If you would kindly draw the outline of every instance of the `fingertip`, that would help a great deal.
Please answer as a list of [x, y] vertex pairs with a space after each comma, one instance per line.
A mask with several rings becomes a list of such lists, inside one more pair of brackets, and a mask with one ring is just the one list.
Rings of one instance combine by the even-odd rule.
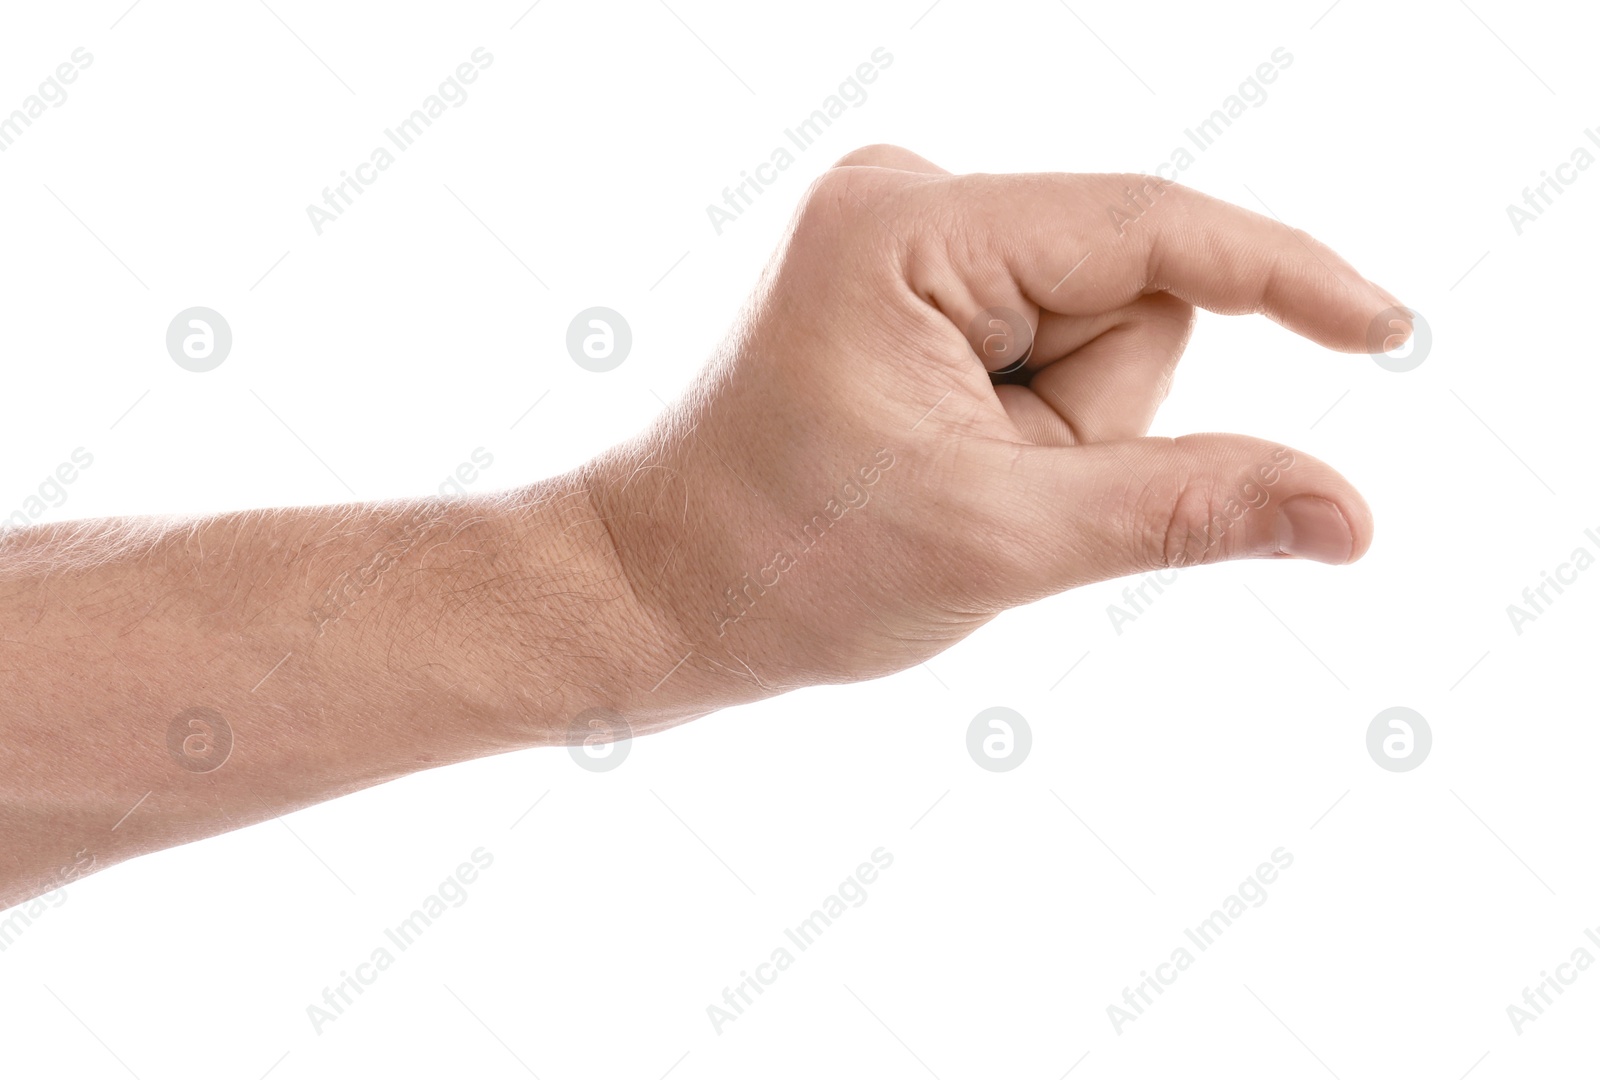
[[1368, 285], [1379, 306], [1368, 322], [1363, 350], [1374, 356], [1393, 352], [1405, 345], [1412, 337], [1414, 332], [1415, 312], [1402, 302], [1394, 294], [1367, 279]]
[[1375, 521], [1369, 506], [1361, 496], [1352, 489], [1341, 506], [1341, 511], [1350, 526], [1353, 540], [1351, 553], [1346, 563], [1352, 563], [1362, 558], [1370, 548], [1373, 542], [1375, 530]]

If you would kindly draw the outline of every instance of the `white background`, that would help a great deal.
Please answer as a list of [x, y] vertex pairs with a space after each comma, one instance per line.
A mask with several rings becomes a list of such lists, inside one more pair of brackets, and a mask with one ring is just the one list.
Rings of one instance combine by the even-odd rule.
[[[523, 753], [426, 774], [82, 880], [0, 955], [6, 1072], [80, 1077], [619, 1076], [1151, 1077], [1165, 1075], [1512, 1077], [1592, 1070], [1600, 973], [1587, 973], [1519, 1036], [1505, 1009], [1600, 927], [1593, 660], [1600, 570], [1581, 578], [1519, 636], [1505, 609], [1600, 526], [1593, 474], [1593, 253], [1600, 170], [1590, 170], [1519, 236], [1505, 213], [1597, 125], [1594, 29], [1572, 4], [1478, 1], [1185, 4], [967, 0], [769, 5], [660, 0], [328, 5], [296, 0], [6, 5], [0, 35], [0, 111], [10, 111], [80, 45], [94, 63], [0, 158], [5, 379], [0, 514], [10, 513], [78, 446], [94, 457], [49, 519], [343, 501], [427, 493], [480, 446], [495, 459], [476, 487], [509, 487], [566, 469], [641, 427], [691, 381], [758, 273], [808, 180], [854, 146], [895, 141], [955, 171], [1151, 170], [1280, 46], [1294, 62], [1180, 180], [1311, 231], [1422, 313], [1435, 339], [1423, 365], [1403, 375], [1304, 343], [1264, 320], [1204, 316], [1156, 434], [1229, 429], [1277, 440], [1333, 463], [1360, 485], [1377, 515], [1377, 542], [1358, 566], [1247, 563], [1190, 570], [1120, 635], [1105, 614], [1127, 582], [1102, 583], [1010, 614], [928, 665], [873, 684], [799, 692], [638, 741], [615, 772], [588, 773], [562, 751]], [[319, 237], [304, 212], [479, 45], [495, 59], [455, 107]], [[454, 909], [320, 1035], [305, 1011], [478, 846], [495, 860]], [[868, 93], [719, 237], [704, 212], [881, 45], [895, 58]], [[740, 1019], [717, 1034], [705, 1011], [880, 845], [895, 863]], [[1281, 845], [1294, 866], [1138, 1020], [1117, 1034], [1106, 1010]], [[634, 351], [615, 372], [585, 372], [565, 354], [566, 323], [592, 304], [617, 308], [633, 326]], [[167, 322], [197, 304], [227, 317], [235, 347], [215, 372], [182, 371], [165, 353]], [[1398, 704], [1427, 717], [1435, 746], [1415, 772], [1380, 770], [1364, 745], [1371, 717]], [[968, 721], [993, 704], [1026, 716], [1034, 749], [1014, 772], [985, 772], [966, 753]]]

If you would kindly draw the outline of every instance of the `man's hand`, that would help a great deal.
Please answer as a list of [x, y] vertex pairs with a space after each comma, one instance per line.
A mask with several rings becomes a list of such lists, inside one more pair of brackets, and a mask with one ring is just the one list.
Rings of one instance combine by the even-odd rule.
[[[651, 729], [805, 684], [870, 678], [915, 664], [949, 646], [1006, 608], [1098, 579], [1219, 559], [1289, 555], [1343, 564], [1366, 551], [1373, 526], [1362, 498], [1332, 469], [1293, 450], [1238, 435], [1143, 438], [1190, 332], [1194, 304], [1227, 313], [1260, 312], [1329, 347], [1360, 352], [1398, 303], [1307, 235], [1176, 186], [1133, 176], [951, 176], [904, 150], [880, 146], [853, 153], [812, 186], [746, 310], [694, 390], [647, 433], [571, 474], [499, 496], [229, 514], [202, 520], [107, 521], [31, 527], [0, 537], [0, 665], [8, 680], [0, 715], [0, 908], [135, 855], [211, 835], [422, 769], [497, 752]], [[1149, 207], [1121, 228], [1108, 222], [1131, 188]]]
[[[1346, 564], [1368, 549], [1373, 523], [1363, 499], [1339, 473], [1304, 454], [1243, 435], [1144, 438], [1191, 332], [1195, 305], [1226, 314], [1261, 313], [1330, 348], [1365, 353], [1374, 321], [1400, 303], [1315, 240], [1264, 217], [1154, 178], [1122, 175], [951, 175], [904, 149], [880, 145], [853, 152], [811, 186], [784, 243], [701, 382], [652, 431], [601, 459], [593, 492], [633, 589], [660, 635], [642, 696], [613, 702], [627, 716], [687, 715], [811, 683], [857, 680], [902, 669], [936, 654], [1007, 608], [1079, 585], [1141, 571], [1235, 558], [1290, 556]], [[1148, 208], [1136, 219], [1113, 226], [1108, 207], [1125, 207], [1130, 190]], [[988, 371], [1027, 362], [996, 386]]]

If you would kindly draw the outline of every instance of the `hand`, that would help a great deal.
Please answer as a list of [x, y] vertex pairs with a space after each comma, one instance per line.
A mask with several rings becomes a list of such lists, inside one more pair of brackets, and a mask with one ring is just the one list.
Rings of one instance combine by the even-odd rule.
[[[1358, 352], [1398, 304], [1307, 236], [1180, 188], [1120, 176], [950, 176], [901, 149], [857, 151], [813, 185], [780, 252], [699, 384], [649, 432], [577, 471], [515, 492], [373, 504], [28, 526], [0, 541], [0, 661], [10, 680], [0, 733], [0, 908], [127, 858], [262, 820], [417, 770], [523, 747], [637, 733], [804, 684], [862, 679], [904, 668], [939, 652], [1008, 607], [1095, 580], [1188, 563], [1285, 554], [1345, 563], [1371, 543], [1370, 513], [1344, 478], [1301, 453], [1237, 435], [1143, 438], [1190, 331], [1193, 303], [1228, 312], [1261, 311], [1327, 346]], [[1128, 186], [1141, 190], [1149, 209], [1119, 228], [1108, 221]], [[997, 387], [985, 369], [1027, 363]]]
[[[1295, 557], [1345, 564], [1366, 552], [1374, 530], [1368, 507], [1346, 479], [1310, 456], [1242, 434], [1144, 438], [1192, 329], [1195, 304], [1223, 314], [1264, 313], [1293, 331], [1338, 351], [1370, 352], [1369, 329], [1401, 304], [1314, 239], [1261, 216], [1155, 178], [1119, 175], [952, 175], [904, 149], [876, 145], [850, 154], [814, 183], [745, 310], [694, 389], [649, 432], [596, 462], [589, 487], [647, 621], [643, 688], [671, 669], [660, 685], [614, 702], [649, 725], [812, 683], [859, 680], [903, 669], [940, 652], [1007, 608], [1090, 582], [1162, 568], [1248, 557]], [[1023, 369], [996, 385], [988, 372], [1026, 356]], [[1147, 209], [1113, 225], [1131, 190]]]

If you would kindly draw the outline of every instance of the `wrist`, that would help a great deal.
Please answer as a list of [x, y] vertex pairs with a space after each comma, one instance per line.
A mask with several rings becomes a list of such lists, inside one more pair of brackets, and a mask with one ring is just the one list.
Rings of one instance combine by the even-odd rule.
[[594, 462], [566, 475], [493, 498], [497, 545], [515, 553], [507, 570], [490, 558], [479, 574], [486, 582], [487, 624], [497, 645], [486, 658], [503, 693], [498, 706], [527, 745], [567, 745], [596, 734], [590, 717], [615, 714], [627, 724], [625, 735], [644, 734], [711, 711], [715, 706], [681, 679], [693, 665], [678, 621], [641, 577], [624, 530], [615, 525], [617, 483], [603, 462]]

